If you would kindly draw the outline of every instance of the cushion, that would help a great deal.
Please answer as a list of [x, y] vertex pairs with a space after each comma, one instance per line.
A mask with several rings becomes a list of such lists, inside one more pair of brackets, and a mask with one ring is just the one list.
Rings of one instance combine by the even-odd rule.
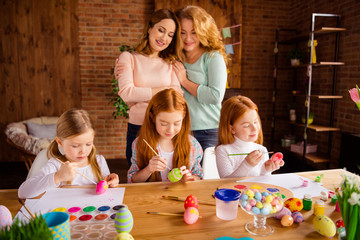
[[28, 133], [31, 135], [38, 138], [43, 138], [54, 139], [56, 136], [56, 124], [39, 124], [29, 121], [26, 122]]

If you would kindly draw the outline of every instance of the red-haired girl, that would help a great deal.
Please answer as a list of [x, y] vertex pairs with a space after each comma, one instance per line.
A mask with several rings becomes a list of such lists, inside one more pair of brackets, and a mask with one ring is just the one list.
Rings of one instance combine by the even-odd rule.
[[[218, 144], [216, 148], [216, 160], [219, 174], [221, 178], [267, 175], [284, 165], [284, 161], [275, 161], [269, 160], [269, 156], [266, 147], [262, 146], [263, 140], [263, 136], [260, 118], [258, 113], [258, 109], [255, 103], [245, 96], [233, 96], [225, 101], [222, 106], [219, 127]], [[238, 155], [229, 155], [230, 154], [240, 154]]]
[[[128, 182], [166, 181], [168, 172], [173, 168], [179, 168], [184, 165], [189, 170], [191, 174], [183, 176], [182, 181], [199, 180], [204, 175], [200, 163], [203, 152], [199, 143], [193, 136], [189, 135], [190, 131], [190, 120], [188, 107], [184, 98], [176, 91], [170, 88], [159, 92], [150, 101], [145, 114], [145, 120], [140, 130], [139, 137], [133, 142], [132, 149], [131, 167], [128, 172]], [[158, 155], [155, 155], [151, 148], [145, 142], [146, 140], [152, 148], [157, 150]]]

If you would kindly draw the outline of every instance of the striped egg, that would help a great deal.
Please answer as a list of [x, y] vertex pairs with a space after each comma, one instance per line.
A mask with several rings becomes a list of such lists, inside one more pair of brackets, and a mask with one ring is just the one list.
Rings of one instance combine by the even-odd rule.
[[0, 205], [0, 229], [7, 226], [11, 226], [12, 222], [12, 216], [10, 212], [7, 207], [6, 207], [2, 205]]
[[120, 208], [118, 212], [116, 214], [114, 221], [115, 228], [118, 233], [125, 232], [129, 232], [132, 230], [133, 226], [133, 217], [129, 209], [124, 206], [125, 207]]
[[182, 177], [181, 172], [179, 168], [175, 168], [171, 170], [168, 174], [168, 179], [172, 182], [176, 182], [180, 180], [181, 180]]
[[304, 218], [302, 214], [299, 212], [294, 212], [292, 215], [293, 218], [295, 223], [299, 223], [304, 222]]

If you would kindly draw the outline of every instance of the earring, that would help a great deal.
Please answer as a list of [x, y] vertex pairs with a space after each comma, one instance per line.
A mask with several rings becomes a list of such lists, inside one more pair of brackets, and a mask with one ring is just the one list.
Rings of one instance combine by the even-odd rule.
[[61, 154], [64, 155], [65, 155], [65, 152], [63, 148], [59, 145], [58, 144], [58, 149]]

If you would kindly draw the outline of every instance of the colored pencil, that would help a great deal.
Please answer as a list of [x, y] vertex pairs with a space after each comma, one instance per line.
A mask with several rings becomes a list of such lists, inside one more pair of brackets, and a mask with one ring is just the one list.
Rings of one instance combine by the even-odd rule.
[[143, 140], [147, 145], [154, 153], [156, 156], [160, 156], [159, 155], [150, 145], [144, 138]]
[[[251, 153], [238, 153], [236, 154], [228, 154], [228, 156], [232, 156], [243, 155], [247, 155]], [[262, 153], [266, 153], [271, 154], [275, 152], [264, 152]]]
[[[147, 214], [159, 215], [168, 216], [179, 216], [183, 217], [184, 215], [185, 214], [178, 213], [174, 213], [158, 212], [147, 212]], [[202, 216], [199, 216], [199, 218], [202, 218]]]
[[[96, 185], [97, 185], [97, 183], [85, 175], [77, 171], [76, 172], [76, 173], [82, 176]], [[55, 158], [59, 163], [64, 164], [66, 164], [60, 160], [56, 158]]]
[[[173, 196], [162, 196], [162, 198], [172, 200], [185, 202], [186, 198]], [[209, 205], [216, 206], [216, 204], [211, 202], [201, 201], [198, 200], [199, 205], [200, 204]]]

